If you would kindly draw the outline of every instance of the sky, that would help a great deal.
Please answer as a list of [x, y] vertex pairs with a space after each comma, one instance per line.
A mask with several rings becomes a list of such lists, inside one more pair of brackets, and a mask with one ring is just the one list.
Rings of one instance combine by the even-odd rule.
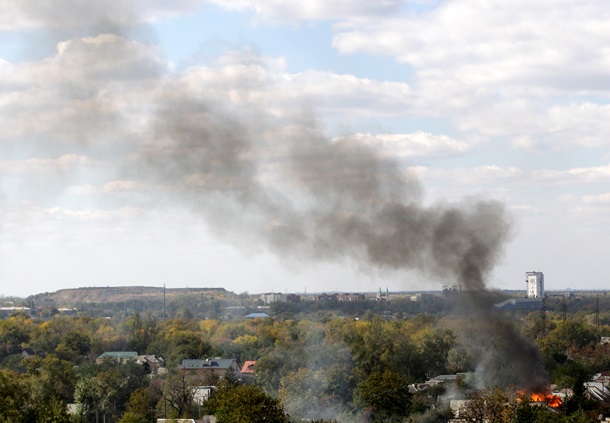
[[[196, 0], [152, 1], [4, 0], [0, 10], [0, 296], [22, 296], [68, 288], [102, 286], [222, 287], [235, 292], [349, 292], [434, 290], [465, 282], [462, 248], [477, 254], [477, 275], [488, 288], [525, 290], [525, 271], [544, 271], [546, 289], [607, 289], [610, 262], [610, 6], [606, 1], [354, 0]], [[451, 236], [437, 238], [444, 228]]]

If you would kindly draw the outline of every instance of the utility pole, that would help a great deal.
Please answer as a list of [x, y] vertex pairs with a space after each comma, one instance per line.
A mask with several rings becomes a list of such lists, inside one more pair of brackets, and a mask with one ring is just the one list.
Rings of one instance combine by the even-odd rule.
[[162, 321], [165, 321], [166, 315], [166, 287], [164, 283], [163, 288], [163, 317]]
[[599, 338], [600, 335], [600, 331], [599, 328], [600, 324], [599, 311], [600, 313], [599, 306], [599, 294], [596, 294], [595, 311], [595, 318], [596, 334]]
[[543, 338], [546, 334], [546, 297], [543, 296], [542, 300], [541, 319], [541, 331], [539, 335], [539, 338]]

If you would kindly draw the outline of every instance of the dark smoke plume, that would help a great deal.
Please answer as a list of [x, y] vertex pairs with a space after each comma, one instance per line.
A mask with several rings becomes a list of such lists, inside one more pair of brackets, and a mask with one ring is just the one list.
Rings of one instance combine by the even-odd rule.
[[278, 253], [319, 260], [353, 260], [375, 268], [395, 270], [416, 269], [444, 279], [453, 280], [468, 290], [484, 289], [486, 276], [493, 267], [510, 233], [511, 224], [503, 205], [494, 201], [465, 201], [460, 204], [423, 207], [420, 184], [414, 176], [401, 169], [399, 163], [348, 137], [332, 141], [322, 134], [315, 123], [305, 117], [292, 122], [289, 131], [281, 131], [269, 123], [233, 117], [229, 111], [174, 88], [162, 98], [165, 102], [158, 111], [150, 141], [140, 149], [133, 162], [141, 177], [153, 179], [224, 233], [250, 239], [254, 238]]
[[[536, 357], [530, 344], [522, 340], [505, 323], [490, 317], [491, 304], [475, 295], [486, 290], [486, 281], [510, 235], [511, 223], [503, 206], [499, 202], [466, 200], [458, 204], [423, 205], [421, 184], [397, 162], [354, 138], [328, 139], [306, 107], [294, 103], [279, 111], [277, 105], [265, 103], [264, 91], [274, 91], [254, 76], [218, 87], [199, 87], [185, 78], [151, 90], [159, 93], [154, 103], [155, 112], [148, 139], [140, 145], [125, 165], [122, 177], [162, 188], [168, 199], [187, 206], [226, 239], [243, 248], [263, 246], [281, 256], [320, 261], [350, 261], [364, 268], [397, 271], [415, 269], [435, 278], [462, 286], [465, 297], [470, 299], [469, 310], [481, 329], [478, 341], [489, 342], [488, 355], [480, 357], [486, 375], [506, 361], [521, 358], [519, 369], [532, 369], [537, 380], [546, 377], [536, 366]], [[104, 93], [114, 88], [137, 91], [138, 74], [151, 84], [162, 74], [159, 63], [148, 56], [143, 46], [130, 43], [123, 37], [134, 31], [140, 21], [123, 1], [110, 10], [107, 2], [96, 1], [86, 6], [74, 0], [61, 1], [66, 7], [38, 7], [39, 2], [27, 0], [19, 8], [35, 23], [52, 28], [53, 40], [77, 33], [90, 39], [66, 44], [60, 57], [81, 58], [60, 64], [64, 82], [56, 87], [75, 111], [56, 125], [55, 131], [77, 132], [77, 140], [107, 138], [113, 139], [113, 153], [128, 151], [133, 144], [113, 132], [131, 135], [118, 116], [120, 106]], [[69, 142], [55, 142], [63, 148], [75, 148], [71, 138]], [[91, 142], [82, 148], [103, 148]], [[91, 100], [91, 107], [83, 109], [84, 100]], [[490, 377], [484, 383], [492, 383], [502, 378]], [[528, 372], [512, 372], [520, 377]], [[237, 102], [250, 105], [236, 107]]]
[[541, 388], [549, 382], [532, 343], [517, 334], [512, 324], [492, 315], [493, 305], [487, 294], [486, 280], [511, 233], [511, 222], [503, 205], [497, 202], [466, 200], [459, 204], [445, 204], [427, 207], [422, 204], [422, 188], [414, 176], [402, 170], [399, 163], [348, 137], [329, 141], [309, 114], [292, 111], [289, 120], [277, 121], [262, 117], [257, 112], [236, 113], [225, 106], [200, 99], [176, 86], [162, 94], [150, 141], [137, 152], [132, 161], [140, 175], [166, 187], [173, 197], [186, 204], [220, 233], [240, 244], [263, 244], [279, 255], [314, 260], [338, 261], [349, 260], [369, 268], [395, 271], [415, 269], [436, 278], [459, 285], [466, 300], [467, 313], [476, 323], [478, 333], [462, 340], [468, 346], [485, 346], [478, 350], [480, 382], [485, 386], [510, 385], [526, 388]]

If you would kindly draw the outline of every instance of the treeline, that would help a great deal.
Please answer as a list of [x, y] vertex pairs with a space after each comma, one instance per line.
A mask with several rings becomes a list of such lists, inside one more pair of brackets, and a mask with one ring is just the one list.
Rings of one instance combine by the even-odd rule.
[[[469, 318], [427, 314], [394, 313], [357, 317], [337, 317], [327, 313], [316, 319], [296, 319], [285, 309], [275, 319], [231, 320], [200, 319], [188, 309], [180, 309], [174, 318], [163, 321], [151, 314], [134, 313], [126, 317], [116, 316], [112, 318], [72, 317], [58, 314], [44, 321], [19, 314], [0, 321], [0, 390], [5, 398], [0, 404], [0, 422], [87, 422], [100, 421], [130, 423], [147, 422], [156, 417], [199, 417], [205, 414], [217, 414], [225, 422], [257, 421], [241, 417], [269, 411], [273, 416], [266, 421], [323, 421], [358, 422], [381, 421], [444, 421], [452, 416], [447, 401], [449, 390], [467, 398], [478, 392], [466, 377], [461, 377], [450, 386], [440, 385], [419, 393], [408, 388], [410, 384], [423, 382], [436, 375], [473, 372], [485, 352], [462, 335], [477, 330], [477, 321]], [[574, 396], [564, 404], [554, 421], [588, 421], [607, 411], [604, 404], [592, 401], [585, 395], [583, 385], [594, 373], [610, 369], [610, 347], [599, 343], [600, 336], [610, 336], [610, 328], [604, 321], [605, 313], [535, 312], [521, 316], [516, 321], [521, 333], [538, 346], [543, 363], [556, 387], [573, 389]], [[194, 404], [191, 387], [193, 383], [175, 369], [184, 358], [232, 357], [242, 364], [247, 360], [257, 360], [254, 385], [243, 385], [229, 375], [221, 384], [213, 400], [201, 405]], [[156, 374], [149, 368], [133, 363], [118, 365], [112, 362], [96, 365], [95, 358], [106, 351], [130, 351], [164, 357], [168, 373]], [[519, 416], [504, 421], [549, 421], [537, 410], [524, 420], [521, 403], [509, 402], [515, 406], [503, 415]], [[67, 415], [66, 404], [76, 404], [75, 415]], [[514, 400], [517, 389], [508, 389], [504, 393]]]

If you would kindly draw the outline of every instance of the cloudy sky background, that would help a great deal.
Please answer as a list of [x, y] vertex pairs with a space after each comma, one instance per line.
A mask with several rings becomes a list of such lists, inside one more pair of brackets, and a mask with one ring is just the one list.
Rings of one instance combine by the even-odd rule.
[[[500, 260], [488, 276], [489, 287], [525, 290], [525, 271], [544, 271], [547, 289], [606, 289], [610, 263], [610, 8], [606, 1], [486, 1], [312, 0], [304, 2], [266, 0], [86, 1], [4, 0], [0, 10], [0, 294], [22, 296], [70, 287], [140, 285], [178, 287], [222, 287], [237, 292], [370, 291], [436, 289], [456, 282], [447, 276], [373, 267], [350, 256], [305, 253], [278, 243], [263, 242], [248, 226], [273, 227], [272, 210], [297, 210], [308, 205], [310, 193], [295, 193], [284, 177], [289, 146], [299, 145], [302, 136], [374, 151], [375, 165], [389, 160], [424, 207], [470, 202], [470, 198], [503, 202], [514, 225]], [[201, 151], [197, 145], [202, 115], [213, 138], [238, 140]], [[321, 166], [331, 173], [343, 165]], [[233, 176], [224, 178], [227, 162]], [[239, 161], [224, 161], [227, 154]]]

